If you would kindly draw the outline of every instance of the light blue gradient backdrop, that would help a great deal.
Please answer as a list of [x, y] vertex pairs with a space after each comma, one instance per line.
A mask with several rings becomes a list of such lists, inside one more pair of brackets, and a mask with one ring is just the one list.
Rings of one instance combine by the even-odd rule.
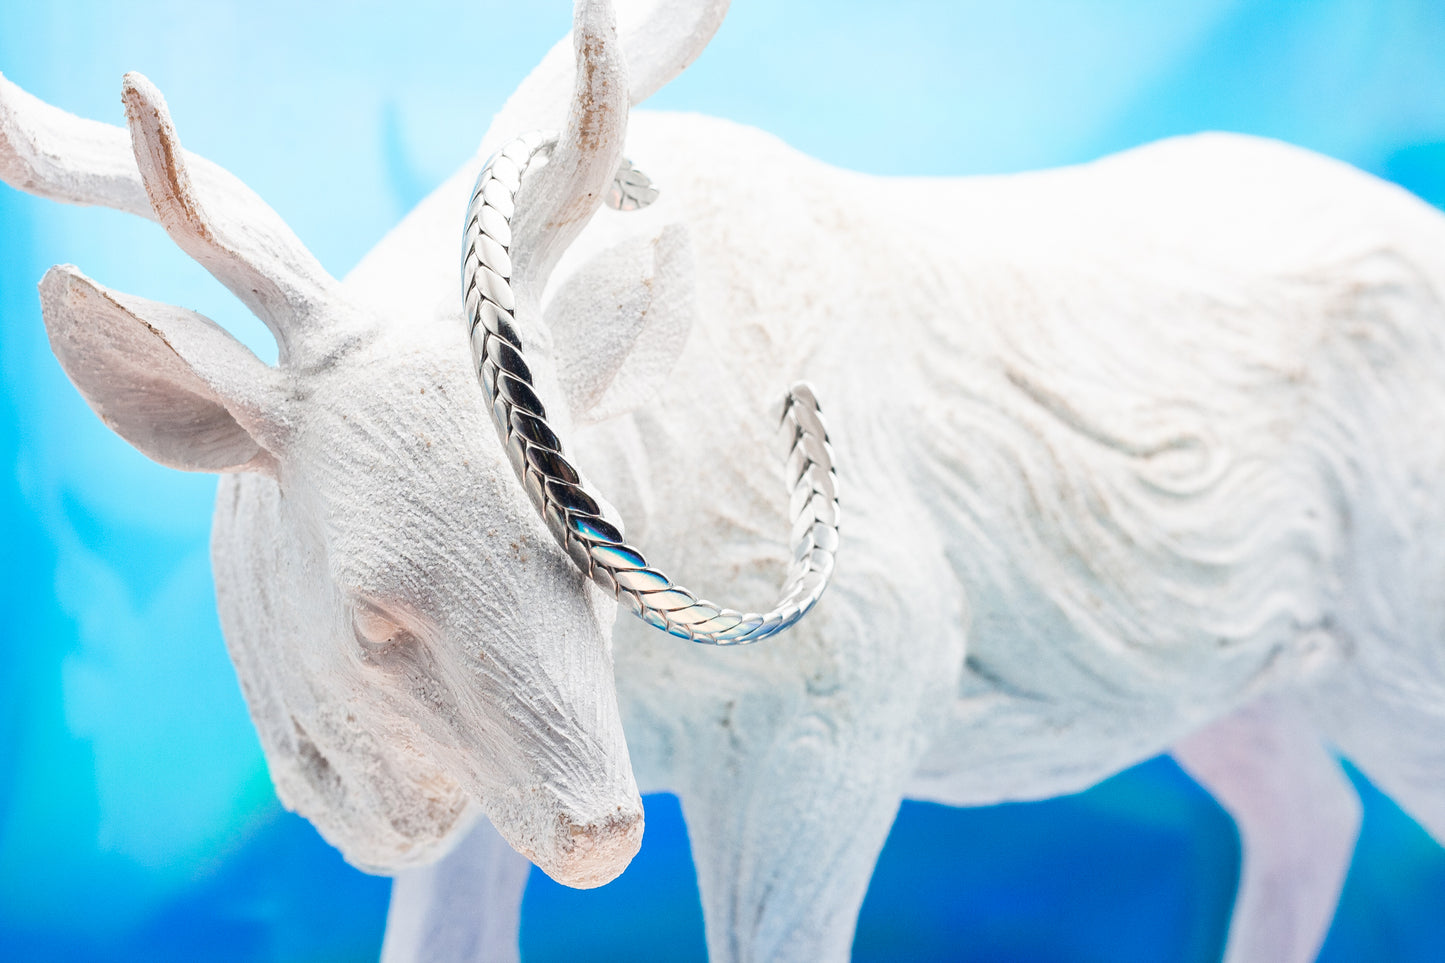
[[[0, 187], [0, 594], [0, 959], [366, 960], [378, 950], [388, 883], [353, 871], [302, 821], [279, 810], [218, 632], [206, 556], [213, 479], [159, 469], [107, 432], [66, 382], [47, 348], [33, 285], [52, 263], [73, 262], [107, 285], [202, 310], [271, 359], [266, 331], [153, 225], [112, 212], [61, 207]], [[740, 0], [706, 55], [649, 106], [706, 112], [755, 124], [830, 162], [882, 174], [966, 175], [1072, 163], [1171, 134], [1217, 127], [1275, 136], [1336, 155], [1445, 205], [1445, 6], [1438, 1], [1040, 0], [1013, 3], [831, 0]], [[186, 146], [230, 168], [272, 204], [334, 274], [341, 275], [428, 190], [468, 157], [493, 111], [567, 25], [570, 3], [410, 2], [20, 2], [0, 4], [0, 71], [41, 98], [84, 116], [120, 122], [119, 76], [141, 69], [166, 92]], [[905, 804], [863, 910], [855, 956], [869, 960], [1210, 960], [1218, 956], [1238, 864], [1237, 839], [1226, 816], [1168, 761], [1152, 762], [1073, 799], [971, 812]], [[525, 902], [523, 944], [527, 960], [702, 958], [701, 921], [675, 800], [652, 798], [644, 852], [621, 882], [591, 894], [567, 891], [535, 874]], [[1364, 833], [1325, 960], [1437, 960], [1445, 934], [1445, 855], [1411, 821], [1366, 785]]]

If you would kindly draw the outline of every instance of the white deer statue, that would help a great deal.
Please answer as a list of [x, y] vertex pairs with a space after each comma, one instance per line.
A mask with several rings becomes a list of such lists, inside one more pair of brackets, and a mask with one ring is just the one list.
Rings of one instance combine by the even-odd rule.
[[[692, 841], [713, 960], [844, 960], [874, 862], [903, 797], [971, 806], [1068, 794], [1168, 750], [1238, 819], [1245, 851], [1229, 959], [1306, 961], [1320, 946], [1352, 852], [1360, 807], [1333, 754], [1345, 755], [1440, 840], [1445, 829], [1445, 216], [1404, 192], [1336, 162], [1278, 143], [1218, 134], [1167, 141], [1069, 170], [962, 180], [878, 178], [828, 168], [758, 131], [699, 116], [628, 112], [685, 67], [719, 25], [727, 2], [667, 0], [619, 37], [607, 0], [577, 0], [573, 30], [506, 103], [473, 159], [377, 246], [344, 282], [331, 279], [275, 214], [233, 177], [182, 148], [161, 95], [138, 74], [124, 79], [126, 131], [69, 116], [0, 79], [0, 177], [22, 191], [149, 216], [270, 326], [280, 358], [271, 368], [200, 314], [110, 290], [65, 266], [40, 283], [46, 326], [64, 370], [107, 425], [159, 463], [220, 474], [212, 557], [223, 629], [279, 795], [360, 867], [399, 873], [385, 952], [389, 959], [513, 959], [525, 856], [566, 884], [599, 886], [625, 869], [643, 833], [638, 786], [679, 794]], [[831, 589], [799, 625], [762, 644], [727, 650], [682, 642], [630, 617], [577, 570], [530, 505], [496, 436], [468, 349], [457, 254], [468, 191], [485, 157], [524, 129], [561, 128], [548, 161], [525, 174], [511, 227], [517, 328], [555, 428], [637, 542], [683, 578], [739, 606], [767, 603], [789, 556], [770, 416], [788, 383], [809, 378], [828, 413], [847, 513]], [[661, 192], [645, 211], [598, 211], [625, 146]]]

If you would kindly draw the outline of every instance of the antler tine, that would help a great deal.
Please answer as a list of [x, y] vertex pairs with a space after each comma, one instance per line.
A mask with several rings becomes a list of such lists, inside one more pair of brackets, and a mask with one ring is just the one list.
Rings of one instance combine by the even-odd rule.
[[562, 131], [547, 163], [527, 178], [526, 203], [518, 205], [512, 255], [514, 284], [522, 298], [539, 294], [553, 265], [600, 205], [621, 161], [629, 106], [627, 70], [616, 37], [615, 20], [610, 0], [576, 0], [574, 11], [575, 78], [570, 108]]
[[[645, 15], [628, 16], [631, 25], [620, 37], [629, 76], [629, 99], [632, 106], [640, 104], [691, 64], [710, 41], [727, 13], [730, 0], [664, 0], [648, 9]], [[489, 127], [478, 153], [485, 158], [524, 129], [558, 126], [566, 109], [573, 75], [574, 46], [569, 37], [558, 42], [504, 104]], [[638, 4], [628, 3], [628, 13]]]
[[139, 74], [126, 76], [123, 93], [132, 132], [77, 117], [41, 101], [0, 75], [0, 180], [29, 193], [67, 203], [109, 207], [161, 222], [173, 239], [240, 297], [275, 333], [283, 360], [287, 357], [295, 319], [334, 297], [337, 285], [278, 216], [263, 201], [226, 170], [181, 148], [161, 95]]
[[[483, 151], [493, 152], [523, 129], [557, 125], [567, 111], [563, 132], [547, 164], [534, 166], [527, 192], [528, 203], [518, 210], [515, 231], [518, 242], [512, 253], [518, 296], [524, 301], [540, 291], [557, 259], [597, 209], [621, 161], [629, 107], [650, 95], [693, 61], [710, 40], [727, 12], [729, 0], [704, 0], [695, 4], [668, 0], [642, 18], [622, 43], [618, 39], [611, 0], [575, 0], [573, 34], [555, 46], [503, 106], [483, 140]], [[623, 53], [636, 54], [641, 76], [630, 75], [631, 59]]]
[[122, 91], [135, 161], [155, 216], [177, 245], [239, 297], [273, 332], [284, 362], [299, 319], [315, 314], [318, 307], [339, 297], [338, 286], [284, 222], [268, 205], [229, 172], [182, 149], [163, 96], [147, 78], [135, 72], [124, 77]]
[[730, 0], [663, 0], [623, 34], [623, 44], [631, 79], [631, 101], [634, 106], [642, 102], [678, 75], [698, 57], [719, 28], [730, 6]]
[[120, 210], [154, 220], [154, 215], [134, 162], [126, 132], [114, 126], [83, 119], [45, 103], [0, 75], [0, 179], [21, 191], [65, 203], [101, 206]]

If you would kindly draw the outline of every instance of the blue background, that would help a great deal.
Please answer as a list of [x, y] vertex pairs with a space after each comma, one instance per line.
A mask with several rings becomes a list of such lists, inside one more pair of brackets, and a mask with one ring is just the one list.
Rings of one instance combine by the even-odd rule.
[[[207, 538], [214, 479], [154, 467], [103, 428], [65, 381], [46, 344], [33, 285], [50, 264], [69, 261], [118, 289], [199, 309], [273, 359], [264, 329], [153, 225], [114, 212], [63, 207], [0, 188], [0, 601], [0, 959], [365, 960], [377, 954], [389, 882], [350, 870], [305, 822], [279, 809], [219, 636], [208, 569]], [[967, 175], [1078, 162], [1165, 135], [1217, 127], [1275, 136], [1341, 157], [1445, 206], [1445, 6], [1438, 0], [1284, 2], [1280, 0], [1027, 0], [1005, 3], [833, 0], [740, 0], [708, 52], [650, 106], [696, 110], [755, 124], [832, 163], [882, 174]], [[0, 71], [37, 96], [84, 116], [120, 122], [119, 76], [139, 68], [165, 90], [186, 145], [231, 169], [277, 208], [334, 274], [341, 275], [426, 192], [469, 156], [493, 111], [567, 25], [571, 4], [414, 0], [402, 4], [136, 0], [124, 3], [0, 3]], [[1238, 869], [1238, 841], [1228, 817], [1168, 760], [1155, 760], [1072, 799], [968, 811], [905, 803], [863, 909], [855, 951], [864, 960], [1217, 960]], [[522, 946], [527, 960], [702, 958], [701, 919], [676, 800], [652, 797], [643, 852], [623, 879], [598, 892], [569, 892], [534, 872], [524, 906]], [[1334, 961], [1438, 959], [1445, 930], [1445, 855], [1414, 823], [1357, 777], [1367, 805], [1362, 838], [1323, 958]]]

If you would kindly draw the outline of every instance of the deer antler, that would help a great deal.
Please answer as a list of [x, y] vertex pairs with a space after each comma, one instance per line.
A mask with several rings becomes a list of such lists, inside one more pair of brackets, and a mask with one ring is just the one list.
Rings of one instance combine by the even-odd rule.
[[539, 295], [555, 262], [600, 205], [621, 160], [629, 106], [627, 69], [618, 47], [613, 9], [609, 0], [576, 0], [574, 11], [575, 81], [565, 125], [545, 164], [537, 165], [524, 193], [525, 201], [516, 212], [512, 261], [514, 285], [522, 299]]
[[621, 162], [629, 107], [650, 95], [693, 61], [714, 34], [728, 7], [728, 0], [707, 0], [692, 4], [671, 0], [659, 4], [619, 42], [612, 5], [608, 0], [575, 0], [573, 33], [554, 47], [502, 108], [482, 142], [484, 149], [529, 128], [557, 125], [566, 111], [564, 129], [544, 164], [535, 164], [513, 229], [517, 240], [510, 259], [523, 322], [528, 324], [535, 309], [528, 299], [539, 296], [553, 265], [599, 206]]
[[122, 90], [130, 131], [73, 116], [41, 101], [0, 76], [0, 179], [25, 192], [73, 204], [105, 206], [159, 221], [178, 245], [237, 295], [274, 333], [283, 362], [289, 355], [301, 319], [340, 297], [340, 288], [275, 212], [227, 170], [181, 148], [163, 98], [150, 82], [138, 74], [127, 74]]
[[[632, 107], [644, 101], [694, 61], [714, 35], [728, 10], [730, 0], [662, 0], [641, 16], [627, 17], [633, 25], [621, 35], [622, 54], [629, 73], [629, 99]], [[575, 52], [571, 37], [563, 37], [513, 92], [491, 123], [478, 152], [484, 159], [524, 129], [559, 127], [568, 108], [574, 74]]]
[[623, 35], [623, 46], [630, 74], [631, 102], [635, 107], [677, 76], [700, 55], [720, 26], [729, 8], [730, 0], [662, 0]]
[[0, 75], [0, 180], [30, 194], [70, 204], [104, 206], [151, 219], [156, 219], [135, 166], [126, 132], [114, 126], [79, 118], [39, 100]]
[[136, 162], [156, 217], [177, 245], [239, 297], [274, 333], [284, 356], [293, 321], [338, 298], [338, 286], [278, 215], [244, 184], [219, 166], [199, 160], [182, 149], [163, 96], [146, 77], [134, 72], [124, 76], [122, 92]]

